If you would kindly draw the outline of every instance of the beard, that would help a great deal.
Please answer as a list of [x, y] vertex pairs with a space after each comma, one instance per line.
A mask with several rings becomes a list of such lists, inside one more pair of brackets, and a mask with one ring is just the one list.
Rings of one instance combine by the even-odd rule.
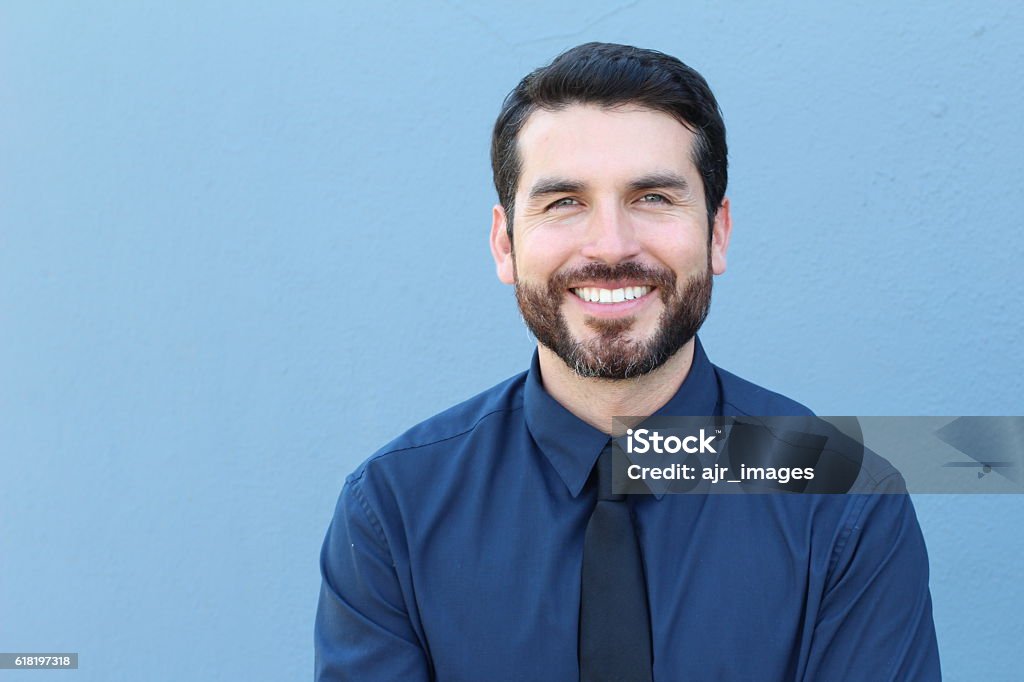
[[[632, 261], [611, 266], [601, 263], [590, 263], [580, 268], [555, 274], [549, 280], [546, 287], [523, 283], [516, 277], [515, 294], [524, 321], [537, 340], [561, 358], [571, 370], [582, 377], [622, 380], [643, 376], [660, 367], [697, 334], [709, 311], [712, 291], [711, 257], [709, 248], [706, 270], [686, 279], [682, 288], [677, 288], [677, 277], [671, 270], [649, 267]], [[584, 342], [572, 336], [562, 310], [564, 299], [572, 283], [587, 280], [619, 281], [624, 280], [640, 281], [656, 287], [664, 305], [654, 335], [645, 340], [630, 339], [628, 334], [635, 321], [633, 316], [616, 319], [605, 319], [587, 316], [583, 323], [597, 335]]]

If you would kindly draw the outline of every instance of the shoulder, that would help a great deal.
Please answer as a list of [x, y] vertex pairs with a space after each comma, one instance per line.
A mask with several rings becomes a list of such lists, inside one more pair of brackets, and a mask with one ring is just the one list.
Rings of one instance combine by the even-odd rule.
[[[724, 414], [729, 416], [788, 417], [816, 416], [810, 409], [797, 401], [748, 381], [718, 367], [714, 366], [720, 385]], [[857, 451], [858, 475], [849, 489], [849, 493], [900, 494], [907, 491], [905, 479], [893, 465], [883, 457], [863, 446], [862, 436], [857, 436], [855, 440], [850, 440], [836, 431], [837, 435], [847, 444], [834, 446], [836, 451], [843, 452]], [[814, 420], [815, 426], [812, 430], [817, 433], [822, 427], [821, 422]]]
[[722, 397], [723, 410], [726, 415], [735, 414], [753, 416], [810, 416], [814, 413], [801, 403], [741, 378], [717, 366], [713, 366], [718, 379]]
[[467, 440], [479, 429], [487, 429], [504, 420], [508, 415], [521, 413], [523, 403], [523, 386], [525, 382], [526, 372], [522, 372], [500, 383], [413, 426], [379, 449], [359, 465], [348, 477], [347, 483], [352, 484], [359, 482], [369, 471], [385, 469], [395, 464], [393, 460], [421, 459], [435, 453], [444, 453], [447, 457], [459, 449], [460, 443]]

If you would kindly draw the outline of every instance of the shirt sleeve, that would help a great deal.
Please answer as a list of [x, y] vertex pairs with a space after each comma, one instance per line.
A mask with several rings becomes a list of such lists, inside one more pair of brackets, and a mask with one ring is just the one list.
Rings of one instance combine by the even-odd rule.
[[[942, 679], [928, 584], [929, 574], [927, 552], [910, 497], [904, 492], [897, 494], [860, 494], [852, 500], [849, 533], [838, 541], [833, 552], [834, 563], [818, 613], [807, 668], [801, 680], [857, 680], [913, 682], [932, 682]], [[897, 473], [888, 481], [890, 489], [906, 489]]]
[[315, 663], [315, 681], [322, 682], [360, 681], [367, 682], [403, 680], [413, 682], [430, 680], [429, 664], [405, 609], [402, 591], [380, 522], [354, 481], [348, 481], [344, 487], [322, 548], [320, 562], [322, 581], [314, 629]]

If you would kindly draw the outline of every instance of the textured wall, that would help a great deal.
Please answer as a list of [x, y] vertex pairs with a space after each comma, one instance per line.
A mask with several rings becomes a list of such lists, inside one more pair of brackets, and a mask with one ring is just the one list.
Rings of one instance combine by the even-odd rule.
[[[717, 281], [714, 310], [702, 338], [714, 363], [803, 401], [822, 414], [1024, 414], [1021, 335], [1024, 180], [1021, 131], [1024, 12], [1012, 2], [804, 4], [520, 1], [503, 5], [451, 2], [361, 3], [5, 3], [0, 7], [0, 540], [0, 649], [80, 651], [82, 680], [285, 680], [309, 676], [319, 546], [344, 476], [379, 445], [413, 423], [526, 367], [531, 345], [508, 290], [495, 280], [486, 242], [493, 199], [487, 155], [489, 129], [503, 96], [523, 74], [572, 44], [595, 39], [633, 43], [674, 53], [704, 73], [720, 98], [730, 135], [734, 233], [729, 272]], [[949, 680], [1019, 680], [1018, 649], [1024, 630], [1022, 497], [916, 497], [932, 560], [932, 587], [944, 669]]]

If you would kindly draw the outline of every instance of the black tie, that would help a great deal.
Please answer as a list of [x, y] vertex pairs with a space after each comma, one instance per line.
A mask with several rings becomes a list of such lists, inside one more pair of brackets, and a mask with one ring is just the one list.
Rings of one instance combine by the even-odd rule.
[[652, 647], [647, 597], [640, 548], [625, 496], [612, 494], [612, 451], [609, 443], [600, 456], [590, 479], [597, 484], [598, 500], [586, 528], [582, 569], [579, 645], [580, 682], [652, 682]]

